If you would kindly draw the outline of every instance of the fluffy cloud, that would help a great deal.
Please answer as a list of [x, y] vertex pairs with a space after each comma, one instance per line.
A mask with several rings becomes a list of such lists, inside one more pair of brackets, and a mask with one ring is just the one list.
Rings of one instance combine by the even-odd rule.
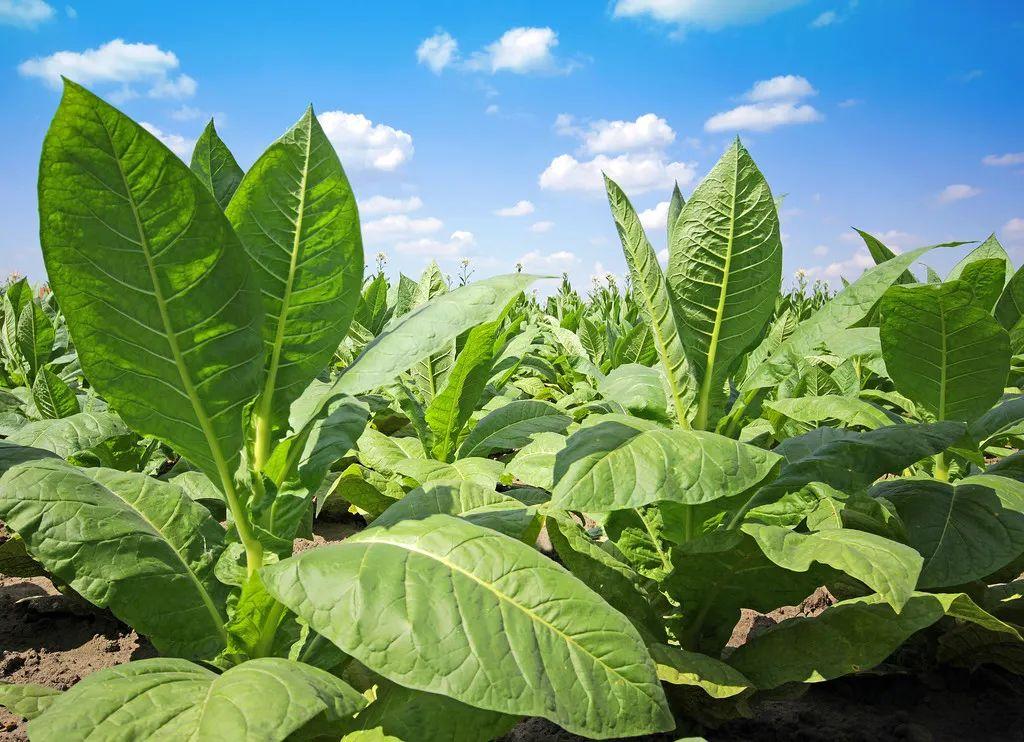
[[1011, 219], [1003, 226], [1002, 231], [1007, 241], [1018, 242], [1024, 241], [1024, 218], [1015, 217]]
[[0, 0], [0, 24], [26, 28], [34, 28], [40, 24], [53, 18], [55, 14], [54, 8], [42, 0]]
[[527, 200], [521, 200], [512, 206], [496, 210], [494, 214], [500, 217], [515, 217], [524, 216], [533, 213], [535, 210], [533, 203]]
[[571, 271], [579, 262], [579, 258], [571, 251], [562, 250], [550, 253], [544, 253], [537, 251], [530, 251], [520, 257], [517, 261], [523, 268], [524, 272], [550, 275], [563, 273]]
[[543, 220], [533, 223], [529, 228], [532, 233], [545, 233], [551, 230], [555, 225], [554, 221]]
[[422, 41], [417, 50], [417, 58], [420, 63], [425, 65], [432, 70], [435, 74], [439, 74], [442, 70], [458, 58], [458, 43], [449, 33], [442, 31]]
[[337, 150], [342, 161], [347, 168], [368, 169], [392, 171], [411, 158], [414, 152], [412, 137], [408, 133], [384, 124], [376, 124], [362, 114], [355, 114], [342, 111], [328, 111], [318, 114], [318, 119], [327, 136]]
[[649, 233], [655, 230], [666, 229], [668, 217], [669, 201], [662, 201], [652, 208], [639, 212], [638, 217], [642, 225]]
[[863, 271], [874, 266], [874, 261], [867, 249], [862, 248], [856, 250], [847, 258], [841, 261], [836, 261], [824, 266], [818, 266], [799, 269], [803, 274], [812, 279], [823, 279], [832, 283], [838, 283], [841, 278], [854, 279], [860, 276]]
[[769, 105], [759, 104], [742, 105], [728, 111], [714, 115], [705, 122], [704, 129], [709, 132], [734, 131], [746, 130], [764, 132], [786, 125], [813, 123], [823, 120], [823, 115], [810, 105], [799, 105], [788, 102]]
[[184, 159], [189, 157], [195, 145], [195, 140], [186, 138], [178, 134], [166, 133], [151, 123], [141, 121], [140, 125], [168, 147], [172, 151], [180, 157]]
[[965, 184], [952, 184], [945, 187], [936, 197], [938, 202], [942, 204], [947, 204], [971, 198], [980, 194], [981, 190], [975, 187]]
[[613, 157], [599, 155], [589, 160], [580, 161], [571, 155], [565, 154], [555, 157], [539, 178], [540, 187], [548, 190], [571, 191], [591, 191], [600, 192], [604, 190], [602, 171], [628, 192], [640, 193], [659, 188], [671, 188], [673, 183], [688, 184], [695, 176], [695, 163], [667, 162], [665, 157], [658, 153], [628, 153]]
[[[601, 120], [591, 123], [588, 130], [582, 132], [584, 147], [592, 154], [608, 153], [651, 148], [659, 149], [671, 144], [677, 135], [664, 119], [652, 113], [648, 113], [638, 117], [635, 121], [613, 120], [614, 121]], [[562, 131], [571, 123], [562, 119]], [[559, 130], [561, 115], [556, 121], [556, 130]]]
[[475, 53], [470, 61], [471, 68], [486, 70], [492, 73], [506, 71], [520, 74], [541, 71], [552, 71], [558, 68], [558, 64], [553, 54], [553, 50], [558, 44], [557, 32], [548, 27], [518, 27], [507, 30], [499, 39], [485, 47], [483, 51]]
[[475, 236], [470, 232], [463, 230], [457, 230], [450, 235], [448, 240], [444, 241], [432, 238], [422, 238], [414, 240], [396, 242], [395, 248], [398, 252], [407, 255], [428, 256], [432, 258], [442, 258], [453, 259], [464, 255], [465, 251], [475, 244]]
[[801, 4], [803, 0], [617, 0], [614, 9], [615, 17], [647, 17], [660, 22], [674, 24], [682, 28], [690, 26], [711, 30], [715, 30], [728, 26], [745, 24], [757, 22], [771, 15]]
[[36, 77], [52, 87], [59, 89], [62, 75], [86, 86], [109, 83], [119, 83], [123, 86], [117, 95], [121, 101], [138, 96], [133, 85], [140, 84], [148, 86], [148, 96], [155, 98], [181, 98], [193, 95], [197, 86], [195, 80], [185, 74], [171, 75], [180, 65], [176, 55], [153, 44], [139, 43], [127, 43], [121, 39], [115, 39], [98, 47], [80, 52], [60, 51], [48, 56], [29, 59], [19, 64], [18, 71], [25, 77]]
[[794, 75], [783, 75], [764, 80], [758, 81], [745, 96], [749, 101], [760, 102], [782, 100], [796, 100], [815, 95], [818, 93], [805, 77]]
[[756, 82], [744, 96], [752, 102], [714, 115], [705, 122], [704, 129], [709, 132], [734, 131], [744, 130], [766, 132], [781, 126], [817, 122], [823, 120], [824, 116], [811, 105], [798, 103], [801, 99], [818, 93], [805, 77], [793, 75], [784, 75]]
[[443, 222], [436, 217], [412, 218], [405, 214], [392, 214], [375, 220], [367, 222], [362, 225], [363, 237], [367, 243], [379, 243], [393, 241], [408, 240], [418, 235], [431, 234], [440, 230], [443, 226]]
[[422, 208], [423, 202], [418, 196], [412, 196], [405, 199], [388, 197], [380, 195], [376, 195], [359, 202], [359, 209], [362, 215], [366, 216], [384, 214], [395, 214], [408, 213]]
[[999, 155], [994, 154], [985, 156], [982, 161], [984, 165], [993, 166], [1007, 166], [1024, 165], [1024, 152], [1013, 152]]
[[839, 19], [838, 13], [834, 10], [829, 10], [821, 13], [809, 24], [813, 28], [823, 28], [835, 24]]

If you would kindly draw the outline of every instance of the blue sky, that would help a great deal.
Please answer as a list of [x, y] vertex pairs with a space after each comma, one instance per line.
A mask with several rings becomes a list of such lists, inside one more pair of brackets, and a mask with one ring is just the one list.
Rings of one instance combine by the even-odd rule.
[[[267, 3], [223, 2], [169, 6], [161, 3], [0, 0], [0, 269], [45, 278], [38, 246], [35, 184], [40, 143], [59, 98], [58, 75], [75, 78], [148, 125], [185, 157], [209, 116], [245, 168], [312, 103], [342, 158], [360, 201], [368, 265], [379, 250], [387, 254], [389, 270], [416, 274], [432, 256], [453, 275], [467, 256], [480, 276], [512, 270], [517, 260], [534, 272], [569, 273], [584, 286], [597, 274], [623, 272], [622, 256], [599, 182], [602, 168], [618, 179], [641, 212], [657, 249], [664, 248], [664, 211], [674, 177], [687, 195], [738, 133], [778, 194], [788, 193], [782, 211], [786, 275], [802, 268], [829, 280], [856, 276], [869, 261], [851, 226], [871, 231], [898, 250], [950, 240], [981, 240], [994, 230], [1018, 263], [1024, 262], [1024, 68], [1018, 57], [1024, 41], [1024, 3], [888, 0], [612, 0], [608, 2], [436, 2], [318, 3], [293, 0], [284, 8]], [[964, 250], [933, 253], [929, 263], [948, 268]]]

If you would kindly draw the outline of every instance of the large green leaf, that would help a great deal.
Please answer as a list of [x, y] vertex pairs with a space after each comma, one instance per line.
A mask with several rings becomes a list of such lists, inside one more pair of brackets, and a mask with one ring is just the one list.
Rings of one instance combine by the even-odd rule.
[[36, 421], [26, 424], [6, 438], [8, 442], [51, 451], [63, 458], [88, 450], [111, 438], [127, 434], [128, 429], [117, 415], [107, 412], [81, 412], [63, 418]]
[[0, 480], [0, 518], [22, 537], [30, 555], [95, 605], [109, 608], [115, 615], [151, 639], [154, 645], [165, 654], [204, 658], [213, 657], [224, 645], [224, 603], [227, 588], [215, 579], [212, 568], [224, 547], [224, 530], [203, 507], [190, 499], [177, 487], [140, 474], [104, 469], [80, 469], [54, 458], [13, 466]]
[[666, 419], [668, 403], [666, 398], [664, 376], [658, 369], [638, 364], [631, 363], [620, 365], [598, 382], [598, 391], [605, 399], [618, 403], [631, 414], [648, 419]]
[[1014, 272], [1011, 259], [994, 234], [991, 234], [984, 242], [976, 247], [955, 265], [947, 276], [946, 281], [950, 281], [960, 278], [967, 266], [978, 261], [992, 259], [998, 259], [1004, 261], [1004, 283], [1010, 280]]
[[781, 286], [782, 254], [778, 216], [768, 184], [748, 153], [737, 139], [691, 196], [678, 217], [671, 246], [667, 278], [672, 304], [690, 363], [700, 382], [694, 426], [703, 430], [717, 422], [716, 414], [724, 401], [724, 383], [741, 356], [757, 342], [774, 310], [774, 300]]
[[722, 661], [706, 655], [687, 651], [675, 645], [655, 644], [650, 647], [651, 653], [657, 664], [659, 677], [662, 681], [675, 685], [685, 685], [699, 687], [712, 697], [720, 699], [732, 697], [752, 688], [752, 683], [738, 671]]
[[[258, 437], [262, 426], [280, 422], [290, 404], [324, 368], [344, 338], [359, 302], [363, 268], [363, 251], [355, 198], [339, 159], [310, 107], [295, 125], [265, 151], [246, 174], [225, 211], [244, 245], [261, 293], [266, 318], [262, 333], [266, 358], [266, 379], [255, 411]], [[262, 463], [258, 438], [256, 457]]]
[[16, 335], [18, 349], [28, 364], [30, 373], [33, 378], [50, 358], [55, 337], [55, 332], [52, 322], [40, 305], [30, 300], [22, 310], [17, 322]]
[[25, 684], [17, 684], [0, 682], [0, 706], [5, 707], [16, 715], [29, 720], [38, 716], [50, 706], [63, 691], [45, 686]]
[[459, 517], [477, 525], [494, 530], [519, 540], [528, 530], [536, 518], [534, 510], [512, 497], [471, 481], [441, 481], [428, 482], [412, 490], [374, 520], [373, 526], [389, 526], [404, 520], [420, 520], [435, 514], [444, 514]]
[[709, 432], [665, 428], [626, 415], [591, 416], [585, 426], [569, 437], [564, 448], [556, 454], [552, 506], [560, 509], [599, 512], [638, 507], [660, 501], [694, 505], [741, 494], [764, 481], [776, 470], [781, 459], [774, 453]]
[[932, 624], [944, 615], [950, 615], [1020, 639], [1015, 629], [984, 612], [964, 594], [937, 594], [915, 593], [898, 614], [876, 595], [836, 603], [816, 617], [789, 619], [758, 635], [736, 650], [729, 658], [729, 664], [749, 678], [760, 689], [771, 689], [788, 682], [820, 682], [873, 667], [885, 659], [915, 632]]
[[974, 292], [964, 282], [956, 281], [936, 285], [894, 286], [887, 291], [881, 302], [880, 338], [886, 367], [898, 390], [943, 420], [971, 421], [990, 408], [1002, 394], [1009, 368], [1009, 337], [986, 308], [976, 302]]
[[337, 383], [338, 390], [354, 394], [360, 394], [385, 385], [421, 360], [443, 349], [462, 333], [478, 324], [495, 320], [511, 300], [538, 278], [524, 274], [508, 274], [474, 282], [450, 292], [436, 297], [390, 323], [381, 334], [372, 341], [345, 372]]
[[204, 185], [208, 188], [222, 209], [226, 208], [243, 178], [243, 171], [226, 145], [220, 138], [211, 119], [196, 142], [189, 167]]
[[522, 483], [550, 491], [553, 486], [553, 479], [556, 456], [566, 445], [566, 437], [558, 433], [541, 433], [534, 436], [532, 441], [521, 448], [505, 466], [505, 472], [509, 474]]
[[278, 742], [319, 716], [338, 723], [366, 705], [366, 700], [347, 684], [327, 672], [302, 663], [279, 658], [263, 658], [242, 663], [219, 675], [201, 666], [184, 660], [159, 658], [133, 662], [91, 674], [55, 700], [41, 716], [29, 723], [30, 738], [44, 742], [72, 742], [77, 740], [108, 739], [156, 740], [170, 742], [181, 740], [244, 740], [248, 742]]
[[946, 243], [942, 245], [923, 247], [897, 256], [865, 271], [858, 279], [833, 297], [809, 319], [800, 323], [789, 337], [744, 379], [741, 390], [746, 391], [772, 386], [796, 373], [794, 361], [812, 353], [817, 346], [826, 342], [840, 331], [855, 326], [868, 316], [886, 290], [896, 282], [907, 268], [927, 252], [937, 247], [955, 246], [964, 243]]
[[491, 376], [495, 354], [495, 343], [498, 321], [481, 324], [469, 331], [464, 344], [453, 365], [443, 389], [431, 399], [425, 413], [425, 419], [434, 434], [433, 456], [442, 461], [450, 461], [455, 451], [459, 436], [475, 409]]
[[786, 398], [765, 402], [763, 406], [793, 420], [803, 423], [812, 424], [833, 420], [840, 422], [845, 427], [860, 427], [873, 429], [890, 425], [897, 421], [891, 414], [879, 407], [861, 399], [834, 395]]
[[534, 435], [547, 432], [564, 433], [572, 420], [552, 404], [539, 400], [516, 400], [491, 412], [480, 420], [465, 439], [458, 452], [459, 459], [474, 456], [486, 456], [496, 451], [519, 449], [529, 443]]
[[311, 550], [262, 570], [269, 591], [318, 631], [375, 672], [406, 687], [443, 694], [477, 707], [517, 715], [543, 716], [573, 732], [599, 738], [645, 734], [674, 727], [653, 663], [633, 625], [577, 579], [527, 545], [459, 519], [437, 514], [422, 520], [402, 522], [387, 528], [370, 528], [338, 544]]
[[806, 572], [813, 561], [824, 564], [848, 574], [865, 583], [896, 610], [900, 611], [916, 587], [923, 562], [922, 557], [911, 547], [870, 533], [844, 528], [837, 528], [806, 534], [775, 526], [747, 524], [741, 530], [752, 536], [767, 557], [779, 566], [792, 571]]
[[74, 392], [63, 379], [46, 366], [37, 371], [32, 387], [32, 398], [41, 417], [51, 419], [65, 418], [80, 412], [80, 405]]
[[243, 445], [242, 408], [256, 395], [263, 372], [263, 352], [258, 334], [262, 319], [258, 291], [242, 247], [211, 193], [171, 151], [143, 128], [78, 85], [66, 81], [63, 99], [44, 141], [39, 180], [40, 234], [49, 280], [65, 314], [86, 378], [134, 430], [167, 441], [174, 449], [222, 483], [230, 483]]
[[907, 479], [880, 482], [872, 491], [873, 495], [883, 497], [894, 505], [905, 525], [908, 543], [924, 556], [925, 564], [921, 574], [920, 587], [931, 589], [965, 584], [991, 574], [1024, 553], [1024, 484], [1001, 476], [983, 474], [965, 478], [953, 484], [933, 480]]
[[[670, 398], [677, 419], [681, 425], [689, 426], [696, 390], [696, 384], [689, 367], [684, 346], [679, 334], [664, 277], [655, 252], [647, 238], [637, 213], [620, 187], [605, 175], [607, 194], [631, 278], [631, 286], [653, 333], [655, 347], [667, 380]], [[673, 193], [674, 213], [669, 216], [669, 233], [682, 207], [682, 199], [677, 186]]]

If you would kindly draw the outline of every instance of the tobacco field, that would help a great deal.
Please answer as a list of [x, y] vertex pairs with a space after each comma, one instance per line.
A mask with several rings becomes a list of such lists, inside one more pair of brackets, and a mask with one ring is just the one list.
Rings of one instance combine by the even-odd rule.
[[[340, 161], [310, 108], [244, 172], [210, 124], [187, 165], [141, 126], [79, 85], [68, 82], [42, 147], [38, 187], [41, 242], [49, 283], [8, 282], [3, 291], [0, 337], [0, 576], [9, 583], [44, 578], [88, 614], [109, 615], [135, 632], [147, 649], [57, 687], [5, 674], [0, 699], [12, 729], [36, 742], [83, 740], [299, 740], [483, 742], [505, 738], [530, 720], [576, 738], [708, 739], [761, 704], [866, 673], [914, 673], [916, 667], [992, 668], [1009, 682], [1024, 672], [1024, 392], [1024, 277], [995, 238], [894, 252], [870, 234], [861, 234], [876, 264], [836, 293], [820, 285], [784, 289], [777, 196], [738, 139], [690, 194], [672, 193], [664, 269], [623, 189], [606, 178], [610, 216], [628, 267], [628, 281], [578, 291], [566, 280], [548, 297], [534, 292], [541, 277], [520, 272], [450, 283], [434, 262], [419, 277], [391, 279], [365, 262], [355, 195]], [[740, 620], [815, 603], [736, 639]], [[951, 249], [966, 256], [944, 277], [921, 262]]]

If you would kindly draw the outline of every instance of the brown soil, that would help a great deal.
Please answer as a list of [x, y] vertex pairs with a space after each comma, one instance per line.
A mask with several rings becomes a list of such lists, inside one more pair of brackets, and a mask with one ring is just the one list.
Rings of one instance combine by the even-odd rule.
[[[668, 742], [693, 735], [715, 742], [842, 742], [860, 740], [927, 742], [974, 740], [1024, 742], [1024, 678], [985, 668], [972, 674], [958, 669], [910, 674], [894, 666], [878, 671], [806, 687], [803, 696], [761, 701], [752, 708], [752, 718], [730, 721], [715, 729], [680, 730], [671, 734], [632, 739], [638, 742]], [[0, 681], [43, 684], [65, 690], [90, 672], [154, 654], [152, 647], [105, 611], [97, 611], [77, 597], [60, 594], [46, 578], [0, 578]], [[835, 600], [823, 588], [798, 606], [783, 608], [768, 615], [745, 611], [729, 644], [734, 647], [779, 621], [796, 616], [817, 614]], [[516, 726], [502, 742], [580, 742], [579, 738], [542, 719], [529, 719]], [[359, 530], [361, 523], [346, 518], [341, 522], [318, 522], [313, 540], [296, 541], [297, 551], [342, 539]], [[0, 742], [25, 741], [24, 723], [0, 708]]]

